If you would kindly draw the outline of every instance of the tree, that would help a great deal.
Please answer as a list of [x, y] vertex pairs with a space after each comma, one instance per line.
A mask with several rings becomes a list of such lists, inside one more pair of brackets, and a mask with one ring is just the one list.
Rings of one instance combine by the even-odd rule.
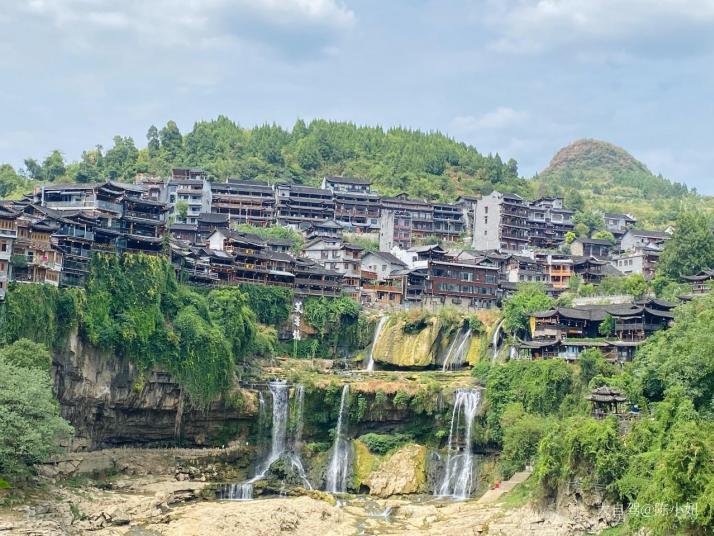
[[529, 319], [531, 314], [537, 311], [546, 310], [552, 307], [553, 301], [546, 293], [543, 285], [538, 283], [527, 283], [520, 284], [516, 293], [510, 298], [505, 301], [503, 310], [504, 328], [509, 331], [514, 333], [527, 331]]
[[22, 186], [23, 180], [9, 164], [2, 164], [0, 167], [0, 198], [5, 197], [9, 195]]
[[572, 232], [573, 231], [568, 231], [565, 236], [565, 240], [566, 244], [571, 244], [577, 237], [576, 233]]
[[64, 160], [61, 153], [57, 150], [55, 150], [43, 161], [42, 168], [42, 177], [43, 179], [51, 182], [64, 175], [66, 171]]
[[566, 193], [564, 201], [565, 206], [571, 210], [577, 211], [581, 211], [585, 208], [585, 203], [582, 194], [577, 190], [573, 189], [569, 189]]
[[180, 221], [185, 221], [187, 216], [189, 206], [187, 202], [183, 200], [180, 200], [176, 202], [175, 208], [175, 212], [177, 216]]
[[164, 128], [162, 128], [159, 134], [161, 149], [161, 151], [167, 161], [171, 163], [176, 163], [182, 152], [183, 146], [183, 139], [181, 133], [176, 124], [173, 120], [169, 120]]
[[608, 240], [613, 246], [616, 242], [614, 235], [610, 231], [604, 230], [599, 230], [593, 233], [592, 238], [597, 239]]
[[132, 179], [136, 173], [136, 165], [139, 153], [131, 137], [124, 138], [120, 136], [115, 136], [113, 140], [113, 148], [109, 149], [104, 157], [104, 161], [107, 178], [111, 180], [123, 180], [127, 181]]
[[72, 433], [72, 427], [59, 416], [59, 407], [52, 394], [52, 382], [48, 372], [36, 367], [27, 368], [10, 363], [0, 356], [0, 476], [11, 481], [21, 481], [31, 474], [33, 464], [46, 460], [48, 456], [58, 451], [60, 440], [69, 437]]
[[581, 230], [586, 226], [588, 230], [586, 235], [590, 236], [594, 231], [604, 228], [604, 220], [602, 214], [599, 212], [590, 210], [588, 211], [578, 211], [573, 217], [573, 221], [576, 225], [576, 230], [579, 225]]
[[0, 349], [0, 359], [7, 363], [15, 366], [29, 369], [34, 368], [48, 372], [50, 371], [51, 363], [51, 356], [44, 345], [23, 338], [18, 340], [7, 346]]
[[604, 337], [608, 337], [613, 335], [615, 330], [615, 320], [613, 316], [609, 314], [606, 314], [603, 320], [598, 327], [598, 331], [600, 335]]
[[153, 125], [151, 125], [147, 132], [146, 139], [147, 137], [147, 147], [148, 153], [150, 158], [155, 158], [159, 155], [160, 147], [160, 142], [159, 133], [157, 127]]
[[677, 385], [685, 390], [697, 409], [714, 411], [714, 331], [711, 326], [714, 316], [714, 295], [707, 295], [689, 303], [681, 305], [675, 309], [675, 317], [673, 325], [669, 329], [658, 332], [647, 340], [638, 350], [634, 363], [633, 374], [639, 385], [638, 390], [648, 399], [654, 401], [662, 400], [666, 391]]
[[673, 279], [679, 279], [684, 275], [693, 275], [706, 268], [714, 268], [714, 235], [704, 214], [692, 211], [682, 212], [677, 221], [674, 234], [666, 243], [658, 265], [658, 274]]
[[580, 381], [585, 388], [595, 376], [602, 375], [609, 375], [609, 367], [602, 354], [597, 348], [590, 348], [580, 353], [578, 357], [578, 363], [580, 370]]
[[43, 176], [43, 172], [42, 167], [34, 158], [28, 158], [24, 160], [25, 169], [27, 174], [30, 178], [34, 180], [42, 180]]

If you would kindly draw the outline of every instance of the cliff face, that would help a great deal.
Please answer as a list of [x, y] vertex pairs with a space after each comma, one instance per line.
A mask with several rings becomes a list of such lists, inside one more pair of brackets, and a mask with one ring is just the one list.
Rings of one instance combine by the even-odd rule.
[[182, 395], [180, 387], [164, 372], [149, 372], [143, 379], [128, 360], [101, 352], [72, 335], [64, 349], [53, 356], [53, 373], [55, 394], [60, 403], [62, 415], [75, 427], [76, 436], [72, 445], [73, 449], [95, 448], [125, 445], [174, 444], [178, 436], [185, 445], [197, 446], [219, 441], [222, 436], [247, 437], [257, 414], [257, 405], [250, 394], [240, 409], [229, 406], [223, 401], [216, 401], [204, 410], [193, 409]]
[[443, 326], [438, 318], [431, 318], [425, 328], [414, 334], [408, 334], [404, 332], [405, 320], [396, 318], [391, 318], [384, 328], [374, 346], [373, 353], [374, 360], [380, 363], [402, 368], [422, 368], [438, 364], [439, 356], [443, 355], [448, 344], [448, 334], [444, 334]]

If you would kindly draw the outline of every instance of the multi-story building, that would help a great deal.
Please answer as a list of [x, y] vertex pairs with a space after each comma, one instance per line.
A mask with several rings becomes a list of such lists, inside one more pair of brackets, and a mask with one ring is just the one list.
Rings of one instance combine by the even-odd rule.
[[211, 212], [229, 215], [231, 221], [240, 224], [248, 224], [262, 227], [272, 225], [275, 220], [275, 208], [276, 202], [274, 190], [270, 185], [258, 182], [229, 179], [226, 183], [211, 182]]
[[392, 212], [396, 215], [403, 214], [408, 214], [411, 224], [410, 232], [412, 241], [423, 239], [434, 235], [433, 219], [434, 211], [433, 205], [423, 200], [409, 199], [405, 192], [393, 197], [383, 197], [381, 201], [382, 205], [382, 211]]
[[609, 213], [605, 213], [603, 216], [604, 222], [607, 230], [611, 232], [616, 238], [620, 238], [638, 222], [631, 214]]
[[380, 196], [370, 193], [360, 193], [349, 191], [334, 191], [335, 215], [335, 220], [342, 224], [347, 229], [355, 232], [362, 233], [377, 231], [380, 227], [381, 201]]
[[610, 257], [614, 245], [608, 239], [581, 238], [577, 238], [571, 243], [570, 248], [571, 253], [577, 256], [594, 257], [600, 259], [606, 259]]
[[568, 288], [573, 272], [573, 260], [570, 256], [552, 253], [536, 253], [535, 259], [543, 266], [548, 282], [556, 290], [562, 290]]
[[530, 245], [536, 248], [552, 249], [565, 241], [566, 234], [574, 229], [574, 224], [572, 219], [574, 212], [563, 207], [563, 198], [557, 197], [544, 197], [528, 204], [528, 234]]
[[16, 220], [19, 213], [9, 206], [0, 204], [0, 301], [4, 299], [8, 284], [12, 279], [12, 266], [13, 246], [17, 236], [17, 227]]
[[[672, 310], [675, 304], [653, 299], [626, 304], [612, 305], [593, 305], [567, 308], [563, 307], [534, 313], [530, 320], [532, 340], [521, 342], [519, 354], [534, 358], [543, 358], [554, 357], [569, 360], [575, 360], [583, 350], [594, 347], [600, 349], [612, 360], [627, 361], [631, 360], [637, 347], [655, 332], [668, 327], [673, 317]], [[613, 330], [604, 339], [599, 327], [609, 316], [613, 321]]]
[[334, 220], [327, 220], [323, 221], [315, 222], [311, 224], [304, 230], [306, 239], [311, 240], [317, 238], [332, 238], [341, 240], [343, 233], [343, 227]]
[[586, 257], [573, 257], [573, 274], [581, 277], [584, 283], [591, 284], [599, 284], [605, 276], [610, 274], [615, 275], [620, 273], [610, 266], [609, 262], [603, 259], [599, 259], [592, 256]]
[[544, 265], [538, 262], [533, 258], [525, 256], [515, 255], [510, 255], [505, 262], [505, 281], [512, 283], [534, 282], [543, 283], [550, 283], [549, 278]]
[[654, 231], [630, 229], [623, 236], [620, 243], [620, 249], [624, 252], [631, 252], [646, 248], [654, 250], [663, 250], [665, 242], [671, 238], [670, 234], [660, 231]]
[[407, 269], [407, 265], [393, 254], [388, 252], [382, 251], [368, 252], [362, 256], [362, 270], [372, 272], [375, 280], [386, 281], [395, 271]]
[[461, 209], [465, 232], [467, 236], [471, 237], [473, 240], [473, 227], [475, 215], [476, 204], [480, 197], [473, 196], [461, 195], [457, 199], [455, 204]]
[[61, 286], [84, 286], [89, 272], [91, 255], [95, 241], [95, 230], [98, 224], [98, 218], [93, 216], [79, 213], [65, 215], [58, 219], [59, 227], [53, 236], [57, 241], [57, 249], [63, 253], [63, 264], [60, 282]]
[[166, 196], [162, 201], [168, 202], [168, 214], [176, 222], [181, 223], [196, 224], [199, 214], [211, 211], [211, 185], [206, 179], [192, 178], [178, 178], [175, 174], [173, 178], [167, 182], [166, 189]]
[[412, 217], [410, 212], [391, 209], [382, 208], [380, 220], [379, 239], [379, 247], [380, 251], [390, 251], [395, 247], [406, 249], [410, 248], [412, 244]]
[[17, 230], [17, 236], [13, 248], [13, 280], [24, 282], [44, 283], [59, 286], [63, 260], [62, 253], [55, 247], [56, 241], [52, 236], [54, 232], [58, 230], [58, 225], [48, 215], [47, 209], [33, 205], [26, 205], [18, 215], [16, 220]]
[[635, 274], [642, 275], [645, 279], [649, 280], [654, 278], [656, 274], [656, 269], [662, 250], [646, 247], [627, 252], [623, 252], [613, 255], [610, 264], [620, 272], [625, 275], [631, 275]]
[[343, 276], [345, 284], [353, 289], [359, 288], [361, 273], [361, 262], [360, 255], [362, 248], [355, 245], [343, 242], [340, 238], [330, 237], [318, 237], [306, 243], [303, 248], [303, 256], [308, 259], [312, 260], [329, 270], [339, 273]]
[[433, 259], [429, 260], [427, 280], [427, 293], [436, 298], [441, 299], [443, 304], [466, 305], [483, 308], [495, 306], [497, 301], [498, 281], [498, 268], [490, 264], [477, 264], [457, 262], [447, 257], [440, 259]]
[[350, 177], [336, 176], [325, 176], [322, 181], [321, 188], [330, 190], [334, 192], [346, 192], [364, 194], [370, 193], [371, 181], [364, 179]]
[[465, 227], [462, 208], [454, 204], [446, 204], [438, 203], [433, 205], [433, 235], [440, 240], [447, 242], [458, 242], [465, 233]]
[[276, 216], [278, 225], [289, 226], [296, 229], [309, 224], [335, 218], [335, 205], [332, 191], [323, 189], [291, 184], [280, 184], [275, 186], [276, 198]]
[[528, 203], [516, 194], [504, 193], [495, 191], [476, 202], [476, 207], [474, 224], [473, 247], [477, 250], [494, 250], [511, 253], [521, 253], [529, 246], [528, 229], [528, 220], [529, 210]]

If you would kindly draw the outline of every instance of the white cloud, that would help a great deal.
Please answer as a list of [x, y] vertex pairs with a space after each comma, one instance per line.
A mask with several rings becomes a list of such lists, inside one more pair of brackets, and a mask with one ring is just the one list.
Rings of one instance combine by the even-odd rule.
[[339, 0], [124, 0], [120, 2], [113, 0], [31, 0], [24, 9], [26, 14], [50, 21], [53, 26], [64, 33], [70, 42], [84, 44], [101, 40], [105, 31], [116, 31], [131, 34], [155, 46], [173, 47], [183, 45], [193, 47], [225, 42], [226, 37], [239, 41], [256, 41], [269, 45], [274, 39], [280, 46], [297, 40], [301, 43], [321, 42], [351, 27], [355, 23], [356, 15]]
[[556, 48], [577, 48], [583, 45], [593, 45], [609, 47], [635, 46], [642, 41], [655, 49], [664, 43], [670, 48], [688, 47], [691, 41], [709, 37], [714, 21], [714, 2], [710, 0], [487, 0], [485, 20], [497, 36], [491, 46], [497, 50], [517, 53], [534, 54]]
[[479, 116], [468, 115], [455, 117], [451, 122], [452, 128], [458, 131], [465, 132], [479, 130], [503, 129], [521, 125], [529, 118], [528, 112], [515, 110], [509, 107], [499, 107]]

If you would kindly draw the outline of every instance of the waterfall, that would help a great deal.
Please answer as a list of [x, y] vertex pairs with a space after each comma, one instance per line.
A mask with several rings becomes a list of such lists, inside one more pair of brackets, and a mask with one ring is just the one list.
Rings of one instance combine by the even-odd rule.
[[349, 391], [349, 384], [345, 384], [342, 391], [337, 426], [335, 434], [332, 456], [330, 463], [327, 469], [326, 480], [326, 490], [333, 493], [345, 492], [348, 469], [349, 447], [349, 443], [344, 436], [344, 431], [343, 429], [346, 425], [348, 407], [347, 402]]
[[448, 442], [448, 454], [443, 481], [435, 494], [439, 496], [451, 497], [459, 499], [466, 499], [471, 495], [473, 482], [473, 456], [471, 444], [473, 423], [480, 404], [481, 394], [479, 390], [460, 389], [456, 393]]
[[[256, 474], [246, 482], [226, 485], [220, 493], [220, 498], [232, 500], [248, 500], [253, 498], [253, 484], [264, 478], [271, 465], [282, 456], [286, 456], [308, 489], [312, 489], [307, 477], [301, 460], [296, 451], [301, 441], [303, 422], [304, 387], [300, 385], [296, 386], [295, 407], [295, 431], [288, 452], [288, 418], [290, 410], [289, 395], [289, 385], [284, 381], [275, 381], [268, 384], [272, 397], [272, 416], [271, 449], [268, 457], [257, 467]], [[259, 395], [259, 419], [264, 411], [265, 403], [261, 392]]]
[[453, 366], [463, 364], [465, 358], [464, 353], [469, 347], [467, 343], [470, 342], [471, 334], [471, 329], [467, 329], [462, 335], [461, 332], [457, 333], [448, 349], [442, 368], [442, 372], [448, 372]]
[[499, 334], [501, 330], [501, 327], [505, 319], [501, 319], [497, 325], [496, 325], [492, 339], [493, 352], [492, 357], [492, 363], [496, 360], [498, 353], [498, 348]]
[[372, 342], [370, 349], [366, 371], [371, 372], [374, 370], [375, 364], [373, 356], [376, 343], [383, 328], [388, 319], [388, 318], [385, 314], [384, 316], [380, 316], [375, 329]]

